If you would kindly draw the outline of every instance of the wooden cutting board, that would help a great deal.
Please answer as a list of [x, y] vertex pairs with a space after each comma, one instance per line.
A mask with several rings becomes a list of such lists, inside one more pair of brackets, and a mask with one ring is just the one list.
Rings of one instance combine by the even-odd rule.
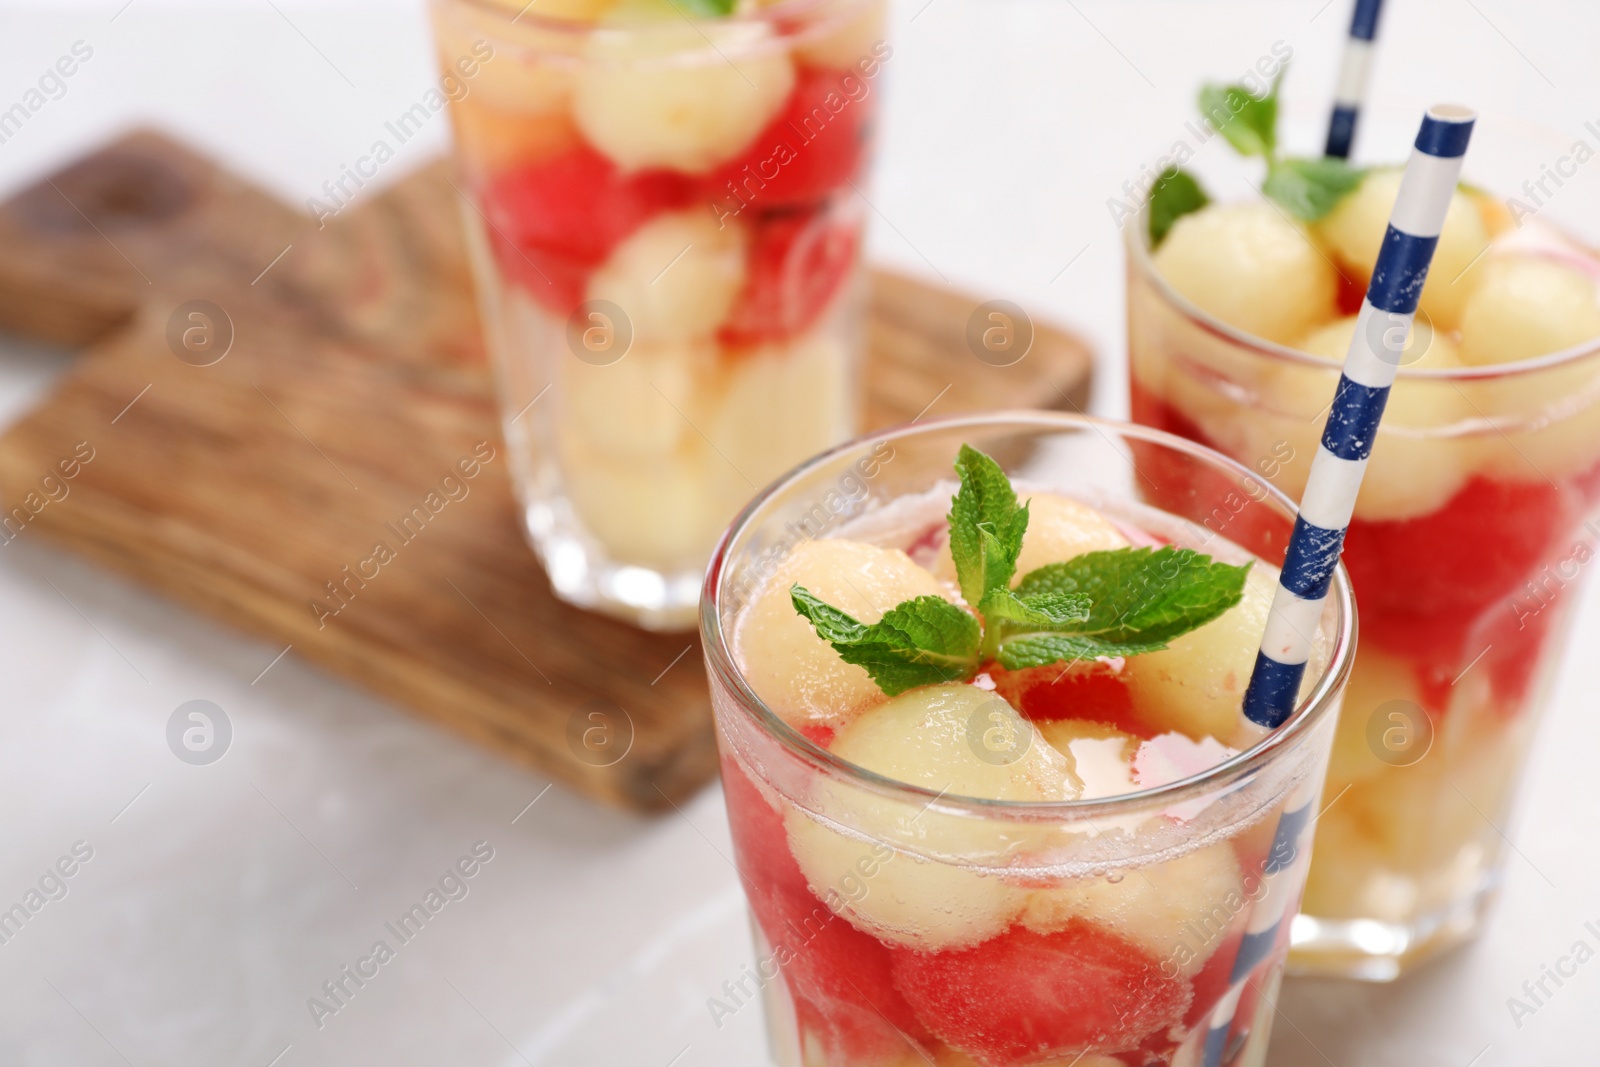
[[[0, 540], [50, 538], [549, 773], [589, 795], [629, 809], [657, 809], [686, 796], [714, 775], [716, 765], [705, 680], [695, 635], [647, 633], [557, 602], [518, 527], [459, 226], [459, 193], [446, 163], [430, 165], [319, 228], [310, 218], [158, 133], [137, 132], [49, 176], [0, 205], [0, 328], [43, 341], [89, 346], [52, 395], [0, 438]], [[1091, 355], [1080, 339], [1040, 323], [1025, 359], [1003, 368], [978, 360], [966, 345], [975, 298], [876, 270], [867, 375], [871, 426], [971, 409], [1086, 406]], [[401, 519], [421, 507], [427, 520], [409, 540], [395, 535]], [[363, 565], [378, 540], [391, 545], [394, 558], [376, 567]]]

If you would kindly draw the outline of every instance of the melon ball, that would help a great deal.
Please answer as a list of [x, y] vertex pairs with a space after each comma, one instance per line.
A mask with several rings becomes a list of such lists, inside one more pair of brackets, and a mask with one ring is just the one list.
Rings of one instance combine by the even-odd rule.
[[1032, 891], [1022, 918], [1023, 925], [1042, 934], [1062, 929], [1074, 918], [1086, 919], [1135, 943], [1188, 978], [1201, 969], [1215, 944], [1244, 916], [1242, 873], [1231, 845], [1213, 845], [1166, 862], [1121, 873], [1116, 879], [1077, 879], [1053, 888]]
[[684, 440], [678, 449], [649, 458], [619, 458], [596, 449], [585, 436], [566, 432], [558, 438], [565, 488], [580, 521], [616, 561], [663, 569], [701, 568], [729, 516], [715, 509], [710, 486], [722, 461], [698, 440]]
[[577, 142], [577, 135], [565, 111], [526, 113], [501, 108], [470, 98], [452, 106], [451, 119], [462, 154], [469, 167], [480, 176], [498, 174], [511, 169], [538, 164], [572, 148]]
[[1354, 665], [1339, 715], [1328, 772], [1329, 794], [1336, 793], [1346, 785], [1380, 773], [1390, 765], [1379, 758], [1368, 736], [1369, 725], [1375, 715], [1387, 720], [1388, 710], [1379, 710], [1391, 702], [1401, 701], [1422, 709], [1423, 697], [1415, 669], [1410, 663], [1375, 648], [1363, 648]]
[[[819, 778], [809, 805], [818, 817], [792, 810], [785, 819], [792, 851], [813, 892], [832, 901], [853, 926], [888, 942], [930, 951], [975, 944], [1004, 931], [1022, 910], [1028, 893], [989, 872], [904, 850], [911, 847], [955, 860], [963, 855], [990, 866], [1003, 865], [1007, 855], [1037, 845], [1038, 831], [1019, 825], [1010, 830], [1000, 821], [963, 819]], [[916, 688], [864, 713], [843, 728], [830, 745], [832, 753], [870, 772], [950, 796], [1019, 801], [1055, 801], [1073, 798], [1080, 788], [1062, 755], [1045, 743], [1031, 724], [990, 691], [966, 683]], [[848, 884], [854, 872], [866, 872], [866, 892], [842, 897], [827, 890]], [[997, 731], [1002, 743], [989, 745], [988, 732]], [[840, 832], [844, 827], [868, 836], [870, 840]]]
[[824, 601], [868, 625], [900, 602], [923, 595], [945, 595], [945, 586], [901, 551], [842, 539], [824, 539], [800, 543], [779, 565], [738, 620], [734, 641], [736, 657], [755, 691], [774, 713], [796, 728], [811, 725], [842, 726], [866, 709], [887, 699], [864, 669], [844, 662], [830, 644], [818, 637], [810, 622], [794, 609], [789, 588], [797, 582]]
[[738, 223], [723, 226], [707, 211], [687, 210], [655, 216], [618, 245], [590, 279], [586, 296], [591, 300], [607, 300], [619, 306], [629, 319], [635, 340], [642, 343], [669, 343], [709, 337], [727, 317], [745, 283], [747, 235]]
[[[1458, 190], [1452, 196], [1419, 305], [1419, 312], [1440, 329], [1455, 330], [1479, 273], [1474, 263], [1489, 243], [1489, 234], [1480, 211], [1468, 195]], [[1370, 280], [1401, 183], [1402, 171], [1385, 169], [1371, 172], [1356, 190], [1342, 199], [1330, 214], [1316, 225], [1316, 232], [1345, 271], [1365, 284]]]
[[[847, 438], [857, 430], [856, 399], [849, 351], [837, 338], [821, 333], [747, 350], [729, 362], [725, 384], [705, 421], [699, 424], [707, 436], [751, 482], [762, 486], [807, 458]], [[742, 483], [740, 506], [750, 494], [748, 485]]]
[[1499, 258], [1484, 265], [1481, 281], [1465, 307], [1461, 321], [1461, 358], [1473, 365], [1508, 363], [1553, 353], [1600, 337], [1600, 306], [1594, 277], [1553, 260], [1532, 256]]
[[615, 0], [490, 0], [518, 18], [553, 19], [580, 21], [592, 21], [604, 15], [613, 7]]
[[[1129, 541], [1107, 518], [1094, 508], [1073, 499], [1055, 494], [1022, 492], [1017, 495], [1029, 508], [1029, 520], [1013, 579], [1013, 586], [1030, 572], [1050, 563], [1063, 562], [1083, 553], [1129, 547]], [[956, 582], [956, 571], [948, 540], [940, 551], [934, 563], [935, 573], [949, 582]]]
[[772, 31], [765, 23], [744, 21], [673, 22], [615, 32], [599, 31], [593, 36], [574, 91], [573, 108], [577, 124], [590, 143], [624, 170], [668, 168], [691, 174], [705, 173], [739, 155], [776, 114], [793, 89], [795, 77], [790, 55], [772, 40]]
[[719, 353], [713, 342], [658, 345], [634, 344], [618, 362], [596, 366], [562, 352], [559, 362], [563, 430], [582, 436], [593, 449], [614, 458], [647, 460], [672, 451], [696, 433], [692, 425], [698, 421], [708, 379], [715, 373]]
[[1335, 314], [1338, 277], [1334, 267], [1302, 228], [1265, 200], [1211, 205], [1179, 219], [1154, 255], [1155, 265], [1173, 288], [1204, 311], [1241, 330], [1272, 342], [1289, 344]]
[[[574, 85], [571, 57], [561, 54], [571, 49], [570, 34], [540, 24], [534, 13], [563, 18], [587, 18], [586, 10], [598, 14], [611, 0], [536, 0], [527, 17], [508, 27], [508, 15], [459, 4], [432, 5], [440, 69], [459, 81], [456, 103], [481, 102], [512, 113], [552, 115], [566, 110]], [[512, 16], [523, 5], [508, 3]], [[551, 15], [560, 8], [574, 13]], [[499, 43], [509, 36], [510, 46]]]
[[[1402, 374], [1393, 386], [1356, 505], [1356, 516], [1369, 521], [1401, 520], [1433, 512], [1450, 500], [1465, 484], [1474, 467], [1473, 445], [1467, 438], [1443, 436], [1443, 431], [1472, 419], [1476, 412], [1455, 382], [1408, 377]], [[1449, 369], [1463, 366], [1457, 349], [1447, 336], [1418, 318], [1401, 356], [1404, 369]], [[1312, 332], [1295, 347], [1342, 366], [1359, 318], [1351, 315]], [[1301, 393], [1300, 407], [1326, 409], [1334, 394], [1329, 375], [1304, 367], [1284, 367], [1278, 386]], [[1316, 420], [1319, 437], [1324, 419]]]
[[[1591, 355], [1540, 370], [1506, 366], [1507, 376], [1465, 383], [1462, 389], [1483, 414], [1498, 420], [1503, 432], [1483, 435], [1484, 465], [1491, 477], [1538, 484], [1587, 472], [1600, 458], [1600, 358]], [[1474, 365], [1511, 364], [1593, 341], [1600, 333], [1600, 310], [1592, 277], [1557, 261], [1533, 256], [1507, 257], [1493, 260], [1483, 270], [1483, 279], [1464, 312], [1461, 331], [1463, 360]]]
[[1214, 620], [1171, 641], [1165, 650], [1129, 657], [1124, 668], [1137, 717], [1156, 733], [1175, 731], [1196, 740], [1210, 736], [1226, 743], [1241, 724], [1243, 696], [1253, 670], [1277, 581], [1277, 571], [1258, 561], [1249, 571], [1241, 602]]
[[1140, 743], [1138, 737], [1104, 724], [1081, 719], [1062, 719], [1035, 723], [1047, 743], [1068, 757], [1073, 772], [1083, 783], [1081, 799], [1094, 799], [1134, 792], [1139, 788], [1134, 776], [1134, 758]]

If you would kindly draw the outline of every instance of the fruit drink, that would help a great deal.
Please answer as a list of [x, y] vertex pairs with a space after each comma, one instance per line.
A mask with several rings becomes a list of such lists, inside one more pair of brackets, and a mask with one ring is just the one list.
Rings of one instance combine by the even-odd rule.
[[[1566, 615], [1599, 532], [1592, 524], [1600, 484], [1600, 258], [1572, 235], [1478, 188], [1462, 185], [1450, 207], [1409, 345], [1376, 440], [1343, 553], [1361, 607], [1361, 641], [1325, 789], [1331, 807], [1318, 823], [1316, 856], [1295, 938], [1296, 968], [1382, 979], [1475, 931], [1499, 874], [1507, 815], [1551, 671], [1566, 637]], [[1399, 183], [1400, 168], [1382, 166], [1337, 179], [1318, 213], [1269, 197], [1190, 205], [1155, 241], [1146, 215], [1127, 227], [1131, 402], [1134, 421], [1185, 436], [1232, 456], [1298, 500]]]
[[703, 567], [719, 532], [761, 484], [857, 430], [856, 376], [861, 344], [861, 199], [886, 45], [881, 0], [794, 0], [772, 4], [693, 0], [433, 0], [436, 34], [444, 67], [475, 56], [451, 109], [475, 271], [526, 530], [559, 596], [655, 628], [691, 627]]
[[[735, 856], [750, 905], [759, 976], [711, 1007], [734, 1012], [761, 989], [776, 1063], [788, 1067], [1200, 1064], [1218, 1007], [1233, 987], [1244, 995], [1220, 1031], [1230, 1065], [1263, 1055], [1270, 1018], [1255, 1007], [1279, 978], [1310, 839], [1277, 836], [1294, 793], [1321, 780], [1352, 635], [1348, 590], [1338, 578], [1296, 718], [1266, 739], [1239, 711], [1276, 581], [1274, 566], [1201, 525], [1222, 498], [1250, 481], [1247, 472], [1166, 435], [1061, 416], [1019, 415], [935, 422], [826, 453], [757, 499], [713, 556], [702, 619]], [[821, 537], [795, 533], [795, 516], [869, 469], [875, 472]], [[1281, 562], [1290, 509], [1270, 489], [1253, 502], [1252, 536]], [[1160, 486], [1172, 487], [1173, 513], [1140, 502]]]

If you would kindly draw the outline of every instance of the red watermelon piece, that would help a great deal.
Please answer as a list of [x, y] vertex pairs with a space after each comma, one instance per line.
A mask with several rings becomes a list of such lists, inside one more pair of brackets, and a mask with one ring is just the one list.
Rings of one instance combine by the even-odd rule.
[[1079, 918], [1053, 934], [1039, 934], [1020, 926], [971, 948], [928, 953], [902, 948], [891, 949], [894, 980], [919, 1017], [932, 1033], [989, 1067], [1012, 1067], [1056, 1055], [1071, 1055], [1083, 1050], [1112, 1053], [1136, 1049], [1149, 1037], [1181, 1020], [1191, 1002], [1190, 984], [1181, 978], [1166, 977], [1156, 957], [1113, 933]]

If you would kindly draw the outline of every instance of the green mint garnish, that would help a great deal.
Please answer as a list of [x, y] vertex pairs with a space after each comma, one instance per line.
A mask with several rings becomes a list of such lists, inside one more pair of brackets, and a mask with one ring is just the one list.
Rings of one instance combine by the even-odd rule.
[[828, 641], [846, 662], [865, 668], [885, 694], [892, 696], [919, 686], [970, 679], [977, 672], [980, 632], [978, 620], [958, 606], [938, 596], [923, 596], [900, 603], [874, 624], [867, 625], [819, 599], [797, 583], [789, 590], [796, 610], [811, 621], [819, 636]]
[[726, 17], [733, 12], [736, 0], [668, 0], [681, 14], [693, 17], [710, 18]]
[[[1214, 619], [1240, 602], [1250, 564], [1235, 566], [1214, 562], [1210, 557], [1185, 548], [1166, 546], [1159, 548], [1133, 548], [1088, 553], [1032, 571], [1021, 580], [1015, 594], [1024, 600], [1047, 597], [1084, 596], [1093, 604], [1088, 618], [1070, 632], [1081, 642], [1091, 642], [1101, 650], [1084, 657], [1136, 655], [1165, 648], [1167, 642]], [[1029, 666], [1052, 661], [1042, 658], [1051, 642], [1035, 642], [1013, 654], [1030, 659]], [[1002, 665], [1016, 670], [1002, 655]]]
[[917, 686], [969, 680], [988, 662], [997, 662], [1008, 670], [1108, 657], [1125, 657], [1163, 649], [1173, 639], [1206, 624], [1240, 602], [1250, 564], [1232, 567], [1186, 548], [1131, 548], [1088, 553], [1032, 571], [1010, 588], [1028, 519], [1027, 505], [1019, 505], [1009, 480], [991, 457], [964, 445], [955, 466], [962, 482], [949, 514], [952, 553], [964, 598], [977, 605], [978, 617], [939, 596], [923, 596], [897, 604], [878, 623], [864, 624], [796, 584], [789, 589], [794, 606], [845, 661], [863, 667], [884, 692], [892, 697]]
[[1019, 506], [1010, 481], [993, 459], [964, 444], [955, 463], [961, 481], [947, 518], [950, 525], [950, 546], [963, 596], [971, 605], [979, 605], [989, 590], [1009, 587], [1028, 522], [1027, 505]]
[[[1359, 186], [1367, 173], [1338, 158], [1285, 158], [1278, 155], [1277, 125], [1279, 113], [1279, 91], [1285, 67], [1264, 96], [1255, 96], [1245, 86], [1209, 84], [1200, 89], [1198, 105], [1204, 119], [1243, 157], [1261, 157], [1268, 165], [1261, 192], [1294, 217], [1307, 223], [1318, 221], [1330, 213], [1341, 199]], [[1178, 218], [1206, 206], [1210, 199], [1194, 177], [1177, 168], [1166, 169], [1151, 190], [1149, 227], [1152, 247], [1158, 247]]]
[[1179, 217], [1199, 210], [1209, 203], [1210, 199], [1193, 176], [1177, 167], [1169, 167], [1161, 173], [1152, 189], [1149, 198], [1149, 230], [1152, 247], [1158, 247]]
[[1328, 215], [1343, 197], [1357, 188], [1365, 177], [1365, 172], [1351, 167], [1345, 160], [1334, 158], [1287, 159], [1271, 163], [1262, 189], [1264, 193], [1282, 206], [1293, 216], [1306, 222], [1314, 222]]
[[1280, 70], [1269, 91], [1263, 96], [1254, 96], [1244, 86], [1208, 84], [1199, 91], [1198, 104], [1203, 116], [1241, 155], [1262, 157], [1270, 160], [1276, 157], [1279, 89], [1286, 67]]

